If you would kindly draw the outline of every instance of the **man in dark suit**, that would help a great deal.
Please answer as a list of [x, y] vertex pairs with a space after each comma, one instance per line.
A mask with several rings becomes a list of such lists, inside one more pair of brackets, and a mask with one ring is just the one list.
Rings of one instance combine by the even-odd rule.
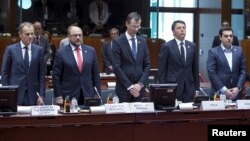
[[[45, 96], [44, 90], [45, 92], [45, 77], [43, 53], [43, 48], [37, 45], [31, 44], [33, 39], [34, 29], [33, 24], [26, 22], [20, 24], [19, 29], [19, 36], [21, 40], [20, 42], [11, 45], [6, 48], [3, 58], [1, 78], [2, 78], [2, 85], [6, 86], [11, 85], [19, 85], [18, 96], [18, 105], [28, 106], [29, 105], [43, 104], [43, 98], [41, 98]], [[40, 96], [36, 95], [40, 92]]]
[[55, 95], [55, 102], [62, 105], [64, 97], [69, 96], [71, 100], [74, 96], [77, 100], [80, 105], [84, 104], [84, 98], [90, 97], [94, 97], [96, 93], [94, 87], [100, 92], [100, 76], [98, 67], [98, 63], [95, 50], [91, 47], [83, 44], [83, 39], [82, 30], [76, 26], [72, 26], [69, 31], [68, 35], [70, 43], [69, 44], [58, 49], [55, 57], [53, 69], [53, 84]]
[[58, 14], [55, 13], [55, 8], [51, 0], [37, 0], [39, 1], [34, 1], [33, 12], [34, 12], [34, 19], [42, 22], [43, 26], [44, 28], [46, 23], [49, 20], [53, 20], [57, 17], [54, 17]]
[[119, 30], [115, 28], [111, 28], [113, 29], [110, 29], [109, 33], [110, 37], [110, 41], [104, 43], [102, 47], [102, 56], [104, 67], [104, 71], [108, 74], [112, 73], [113, 72], [112, 59], [112, 51], [111, 53], [112, 45], [112, 41], [115, 37], [119, 36]]
[[175, 38], [163, 44], [161, 47], [159, 55], [158, 70], [158, 75], [159, 83], [178, 83], [177, 89], [176, 94], [177, 92], [177, 100], [185, 102], [192, 102], [196, 91], [199, 91], [199, 76], [198, 57], [197, 48], [195, 44], [189, 41], [185, 40], [186, 32], [186, 26], [185, 22], [181, 20], [178, 20], [173, 22], [172, 27], [172, 31]]
[[66, 26], [70, 26], [72, 22], [73, 21], [79, 24], [80, 24], [80, 21], [82, 17], [82, 7], [80, 3], [80, 1], [76, 0], [68, 0], [68, 1], [65, 5], [64, 3], [63, 9], [63, 13], [65, 20], [64, 19]]
[[241, 47], [232, 45], [233, 35], [233, 30], [229, 27], [225, 28], [221, 28], [219, 32], [221, 43], [220, 45], [214, 48], [210, 49], [208, 53], [207, 66], [208, 75], [212, 85], [215, 91], [219, 91], [220, 93], [225, 94], [228, 99], [237, 100], [240, 96], [240, 92], [243, 88], [246, 77], [246, 61]]
[[51, 50], [48, 38], [43, 35], [42, 33], [43, 31], [41, 23], [39, 21], [35, 21], [34, 24], [34, 35], [32, 43], [40, 46], [43, 47], [44, 54], [44, 58], [46, 62], [51, 55]]
[[[221, 43], [221, 41], [219, 35], [218, 35], [214, 37], [212, 45], [212, 48], [215, 47], [219, 46]], [[239, 46], [239, 44], [238, 37], [234, 35], [233, 38], [233, 40], [232, 45]], [[230, 27], [229, 23], [226, 21], [225, 21], [221, 24], [221, 28], [225, 28]]]
[[150, 61], [148, 49], [146, 40], [141, 37], [136, 35], [141, 26], [141, 16], [136, 12], [131, 12], [127, 17], [126, 21], [126, 25], [127, 29], [125, 33], [118, 37], [113, 40], [112, 45], [113, 58], [113, 62], [112, 62], [115, 75], [117, 80], [116, 83], [116, 92], [119, 98], [119, 102], [126, 102], [141, 101], [144, 95], [145, 91], [145, 85], [148, 78], [149, 73], [150, 69]]

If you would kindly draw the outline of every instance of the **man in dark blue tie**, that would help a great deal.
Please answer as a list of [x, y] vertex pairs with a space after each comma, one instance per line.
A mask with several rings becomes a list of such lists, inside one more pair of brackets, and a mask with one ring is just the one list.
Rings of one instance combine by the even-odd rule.
[[119, 102], [129, 102], [140, 101], [144, 97], [145, 89], [144, 85], [145, 85], [148, 78], [149, 73], [150, 69], [150, 61], [148, 49], [146, 40], [141, 37], [136, 35], [141, 26], [141, 22], [142, 20], [140, 15], [136, 12], [131, 12], [127, 17], [126, 21], [126, 25], [127, 29], [125, 33], [118, 37], [114, 39], [112, 43], [113, 61], [112, 60], [114, 72], [116, 76], [117, 81], [116, 82], [116, 92], [119, 98]]
[[221, 40], [221, 44], [209, 50], [208, 54], [207, 65], [208, 76], [215, 91], [219, 91], [221, 94], [225, 94], [228, 100], [229, 99], [235, 100], [241, 97], [241, 91], [244, 85], [244, 84], [246, 77], [246, 62], [245, 58], [243, 54], [242, 48], [238, 46], [232, 45], [233, 39], [233, 30], [229, 27], [225, 27], [227, 28], [221, 28], [219, 32], [220, 40]]
[[159, 83], [178, 83], [177, 90], [176, 89], [177, 100], [185, 102], [192, 102], [197, 91], [199, 91], [199, 74], [198, 59], [197, 46], [193, 43], [185, 39], [186, 35], [186, 25], [184, 21], [180, 20], [175, 20], [177, 21], [174, 21], [171, 28], [174, 36], [174, 39], [171, 40], [163, 44], [161, 47], [159, 55], [158, 70], [158, 75]]
[[[33, 24], [26, 22], [20, 24], [19, 29], [19, 36], [21, 40], [20, 42], [11, 45], [6, 48], [3, 58], [2, 69], [1, 78], [2, 76], [2, 85], [6, 86], [11, 85], [19, 85], [18, 94], [18, 105], [28, 106], [29, 105], [37, 105], [43, 104], [43, 98], [41, 98], [45, 96], [45, 70], [43, 52], [43, 48], [39, 46], [32, 43], [34, 33], [34, 29]], [[40, 96], [37, 95], [38, 92]]]

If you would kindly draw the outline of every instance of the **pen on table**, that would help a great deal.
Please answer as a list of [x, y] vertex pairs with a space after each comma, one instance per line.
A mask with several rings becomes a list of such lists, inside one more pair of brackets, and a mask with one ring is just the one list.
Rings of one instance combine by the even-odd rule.
[[[39, 98], [42, 99], [42, 98], [39, 94], [38, 92], [36, 93]], [[41, 104], [44, 105], [43, 100], [41, 100]]]

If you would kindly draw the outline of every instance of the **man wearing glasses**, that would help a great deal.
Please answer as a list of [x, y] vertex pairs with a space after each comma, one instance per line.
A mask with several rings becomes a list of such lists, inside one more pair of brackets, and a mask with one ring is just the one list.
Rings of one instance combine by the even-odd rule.
[[63, 100], [67, 95], [71, 100], [74, 96], [78, 101], [79, 106], [84, 104], [84, 98], [90, 97], [94, 97], [95, 93], [95, 89], [96, 87], [100, 94], [100, 77], [97, 58], [96, 53], [94, 48], [83, 44], [82, 30], [77, 26], [72, 26], [68, 32], [69, 44], [60, 48], [57, 52], [55, 57], [53, 69], [53, 84], [55, 96], [55, 103], [60, 105], [63, 104]]
[[113, 60], [112, 62], [113, 66], [113, 70], [116, 76], [117, 81], [116, 82], [116, 92], [120, 102], [130, 102], [141, 101], [144, 95], [145, 90], [144, 86], [148, 78], [149, 73], [150, 69], [150, 61], [148, 49], [146, 40], [141, 37], [136, 35], [141, 26], [140, 26], [142, 21], [141, 16], [136, 12], [131, 12], [127, 17], [126, 21], [126, 25], [127, 29], [125, 33], [118, 37], [113, 40], [112, 44]]

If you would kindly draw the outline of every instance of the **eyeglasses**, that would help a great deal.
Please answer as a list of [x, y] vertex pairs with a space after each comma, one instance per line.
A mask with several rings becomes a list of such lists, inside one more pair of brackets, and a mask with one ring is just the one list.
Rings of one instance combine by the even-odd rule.
[[71, 34], [73, 35], [69, 35], [75, 38], [79, 36], [80, 37], [82, 37], [82, 34]]

